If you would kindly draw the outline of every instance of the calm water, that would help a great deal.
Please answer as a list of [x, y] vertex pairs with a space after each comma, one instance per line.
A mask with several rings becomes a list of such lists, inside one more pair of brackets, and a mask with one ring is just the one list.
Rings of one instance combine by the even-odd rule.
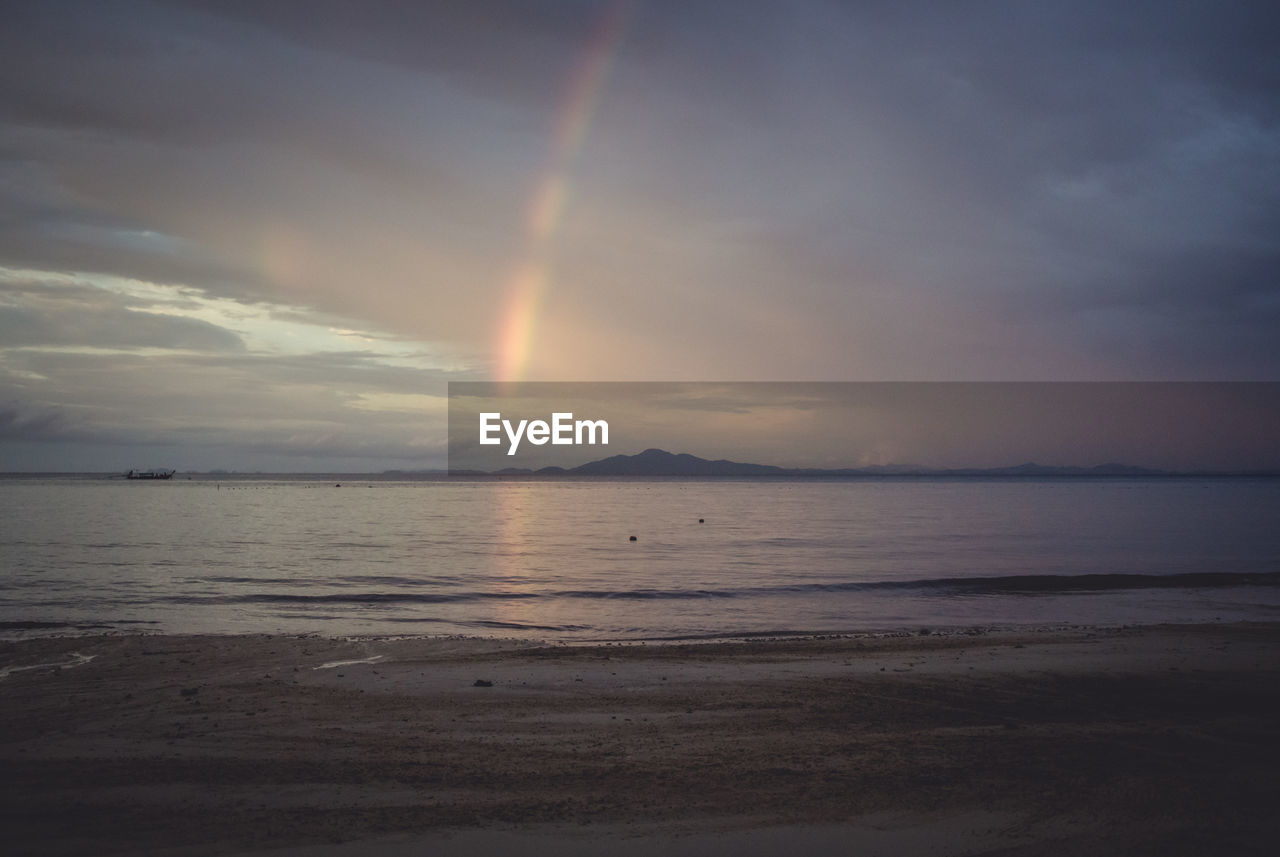
[[685, 637], [1025, 623], [1116, 623], [1280, 618], [1280, 480], [798, 481], [410, 482], [278, 479], [138, 483], [66, 478], [0, 479], [0, 634], [63, 633], [87, 626], [165, 631], [497, 635], [569, 640]]

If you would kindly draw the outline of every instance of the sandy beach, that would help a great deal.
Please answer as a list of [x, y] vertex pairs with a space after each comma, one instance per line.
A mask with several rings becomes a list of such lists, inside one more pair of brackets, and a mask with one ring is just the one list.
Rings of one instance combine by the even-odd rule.
[[347, 640], [272, 636], [89, 636], [0, 643], [0, 759], [6, 851], [17, 854], [594, 854], [812, 853], [817, 854], [1270, 854], [1280, 839], [1280, 625], [1226, 624], [1113, 629], [963, 630], [689, 644], [558, 646], [507, 640], [432, 638]]

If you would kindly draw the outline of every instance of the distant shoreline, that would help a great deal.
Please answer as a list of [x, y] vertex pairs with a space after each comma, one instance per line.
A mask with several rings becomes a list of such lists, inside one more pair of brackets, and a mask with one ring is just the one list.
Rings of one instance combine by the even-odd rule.
[[[790, 467], [715, 459], [651, 448], [633, 455], [619, 454], [570, 467], [550, 466], [535, 468], [509, 467], [490, 469], [456, 467], [415, 470], [392, 469], [373, 472], [241, 472], [218, 469], [207, 471], [177, 471], [175, 478], [206, 481], [220, 479], [358, 479], [388, 481], [503, 479], [575, 480], [631, 478], [705, 480], [937, 480], [988, 479], [1013, 480], [1064, 479], [1271, 478], [1280, 476], [1280, 469], [1223, 470], [1211, 469], [1171, 470], [1114, 462], [1088, 466], [1066, 465], [1043, 465], [1032, 461], [1010, 466], [946, 468], [907, 464], [897, 464], [831, 468]], [[125, 472], [58, 473], [0, 472], [0, 478], [44, 477], [125, 478]]]
[[[863, 481], [1124, 481], [1207, 479], [1280, 479], [1280, 471], [1156, 471], [1138, 474], [1124, 473], [1010, 473], [997, 470], [946, 470], [903, 473], [850, 473], [789, 471], [777, 474], [744, 475], [648, 474], [596, 474], [544, 473], [536, 471], [492, 472], [484, 471], [284, 472], [210, 472], [178, 470], [172, 479], [156, 482], [209, 481], [367, 481], [390, 482], [439, 481], [534, 481], [557, 482], [624, 481], [754, 482]], [[67, 479], [128, 481], [118, 472], [40, 471], [0, 471], [0, 480]]]
[[254, 638], [309, 639], [340, 643], [388, 643], [414, 640], [424, 644], [447, 642], [463, 645], [506, 645], [560, 648], [699, 647], [749, 646], [758, 647], [801, 645], [844, 641], [864, 643], [913, 640], [958, 640], [1015, 636], [1051, 637], [1055, 635], [1136, 632], [1175, 628], [1221, 628], [1240, 627], [1273, 628], [1280, 639], [1280, 621], [1248, 620], [1081, 622], [977, 622], [969, 624], [933, 624], [914, 622], [833, 629], [780, 629], [761, 631], [715, 632], [661, 636], [556, 638], [527, 634], [413, 632], [391, 633], [343, 633], [236, 630], [189, 633], [142, 627], [121, 627], [108, 623], [43, 621], [0, 621], [0, 651], [6, 646], [44, 641], [65, 641], [131, 638], [207, 637], [213, 639]]

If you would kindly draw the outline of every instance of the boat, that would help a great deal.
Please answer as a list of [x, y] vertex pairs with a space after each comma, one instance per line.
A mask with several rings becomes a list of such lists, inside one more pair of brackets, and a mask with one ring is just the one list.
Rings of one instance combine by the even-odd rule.
[[125, 474], [125, 478], [132, 480], [167, 480], [172, 478], [176, 471], [172, 469], [132, 470], [132, 469]]

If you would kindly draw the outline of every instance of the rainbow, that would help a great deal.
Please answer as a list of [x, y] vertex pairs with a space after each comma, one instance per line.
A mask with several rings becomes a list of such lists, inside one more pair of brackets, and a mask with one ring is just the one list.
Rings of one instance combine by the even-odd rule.
[[497, 380], [505, 382], [522, 380], [531, 351], [539, 314], [550, 283], [555, 238], [564, 212], [573, 162], [580, 151], [621, 40], [629, 3], [624, 0], [613, 0], [602, 14], [570, 77], [567, 94], [557, 115], [548, 167], [537, 184], [525, 212], [523, 249], [504, 286], [497, 345]]

